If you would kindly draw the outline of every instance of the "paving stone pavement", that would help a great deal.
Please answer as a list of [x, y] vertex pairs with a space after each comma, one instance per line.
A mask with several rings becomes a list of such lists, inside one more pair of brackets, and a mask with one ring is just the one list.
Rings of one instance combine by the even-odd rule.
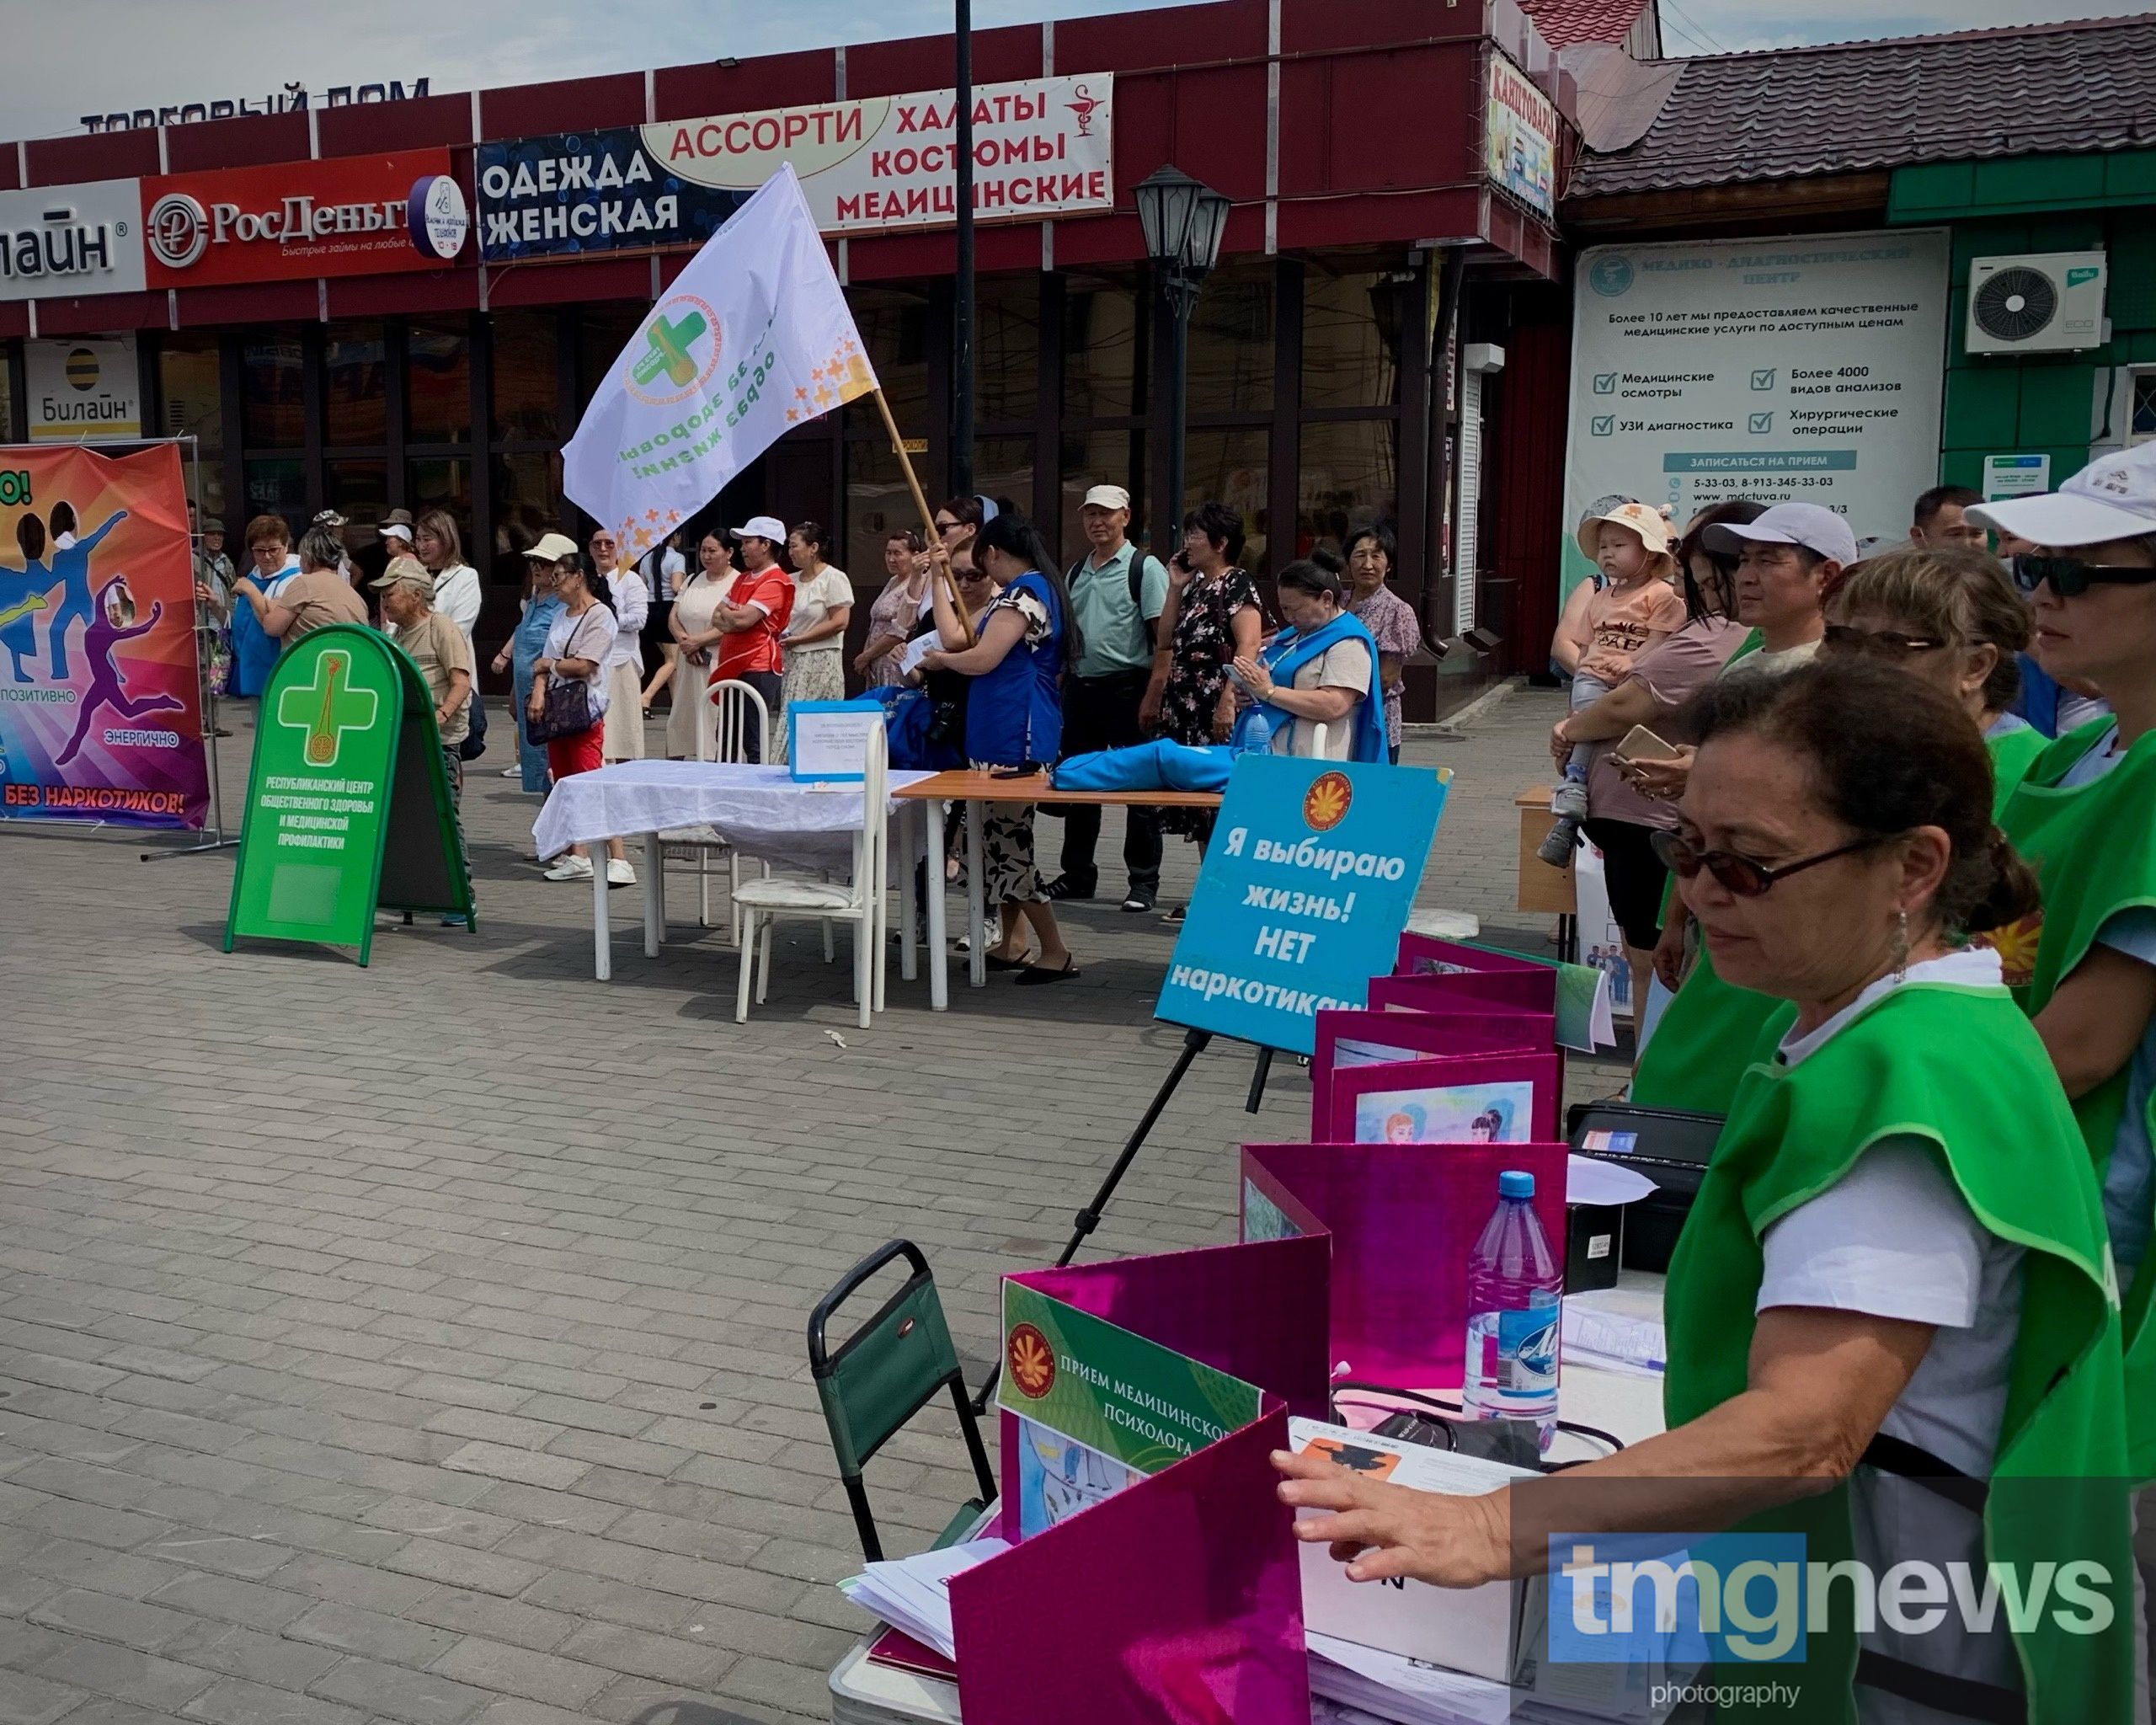
[[[1051, 990], [955, 989], [946, 1016], [893, 973], [890, 1012], [862, 1033], [811, 928], [782, 939], [769, 1005], [732, 1023], [736, 959], [718, 933], [675, 925], [659, 960], [643, 959], [635, 895], [621, 896], [612, 983], [592, 980], [588, 887], [545, 884], [527, 858], [536, 804], [498, 775], [499, 747], [468, 778], [467, 808], [483, 909], [478, 935], [384, 921], [366, 970], [339, 954], [259, 944], [221, 954], [231, 854], [142, 863], [126, 835], [0, 832], [7, 893], [0, 986], [0, 1724], [562, 1725], [573, 1719], [696, 1725], [829, 1717], [825, 1675], [864, 1623], [830, 1585], [859, 1561], [803, 1358], [808, 1307], [862, 1254], [900, 1234], [926, 1249], [968, 1359], [988, 1359], [998, 1274], [1049, 1259], [1171, 1060], [1180, 1033], [1149, 1018], [1173, 932], [1102, 903], [1070, 909], [1083, 979]], [[1108, 1211], [1097, 1244], [1118, 1255], [1227, 1240], [1235, 1210], [1230, 1146], [1305, 1131], [1307, 1081], [1284, 1062], [1257, 1120], [1241, 1111], [1249, 1061], [1223, 1052], [1200, 1060]], [[1540, 772], [1558, 697], [1520, 690], [1455, 735], [1414, 734], [1409, 756], [1457, 772], [1422, 900], [1481, 914], [1492, 935], [1541, 951], [1547, 927], [1510, 911], [1516, 786]], [[871, 1466], [870, 1492], [894, 1548], [924, 1545], [972, 1487], [951, 1423], [925, 1416]], [[228, 788], [243, 782], [251, 725], [242, 711], [222, 756]], [[1187, 892], [1193, 853], [1171, 846], [1169, 897]]]

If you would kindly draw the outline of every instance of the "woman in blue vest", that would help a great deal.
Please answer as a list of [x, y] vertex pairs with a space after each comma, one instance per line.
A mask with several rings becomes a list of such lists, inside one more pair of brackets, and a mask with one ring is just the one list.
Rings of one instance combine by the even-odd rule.
[[[1059, 756], [1062, 724], [1059, 686], [1064, 666], [1079, 654], [1079, 633], [1059, 564], [1031, 524], [1007, 510], [982, 525], [970, 547], [975, 565], [1000, 590], [971, 628], [953, 606], [947, 582], [931, 582], [935, 622], [942, 646], [924, 655], [922, 670], [948, 670], [970, 677], [966, 712], [966, 753], [975, 770], [1042, 772]], [[1021, 985], [1038, 985], [1079, 975], [1035, 867], [1033, 805], [987, 804], [982, 834], [988, 899], [1001, 907], [1001, 939], [985, 956], [989, 968], [1017, 970]], [[1029, 926], [1038, 950], [1027, 959], [1024, 932]]]
[[1364, 762], [1385, 762], [1389, 754], [1377, 646], [1365, 625], [1342, 608], [1343, 586], [1339, 571], [1310, 559], [1289, 563], [1277, 579], [1277, 608], [1286, 625], [1257, 655], [1236, 658], [1232, 674], [1258, 704], [1242, 721], [1239, 740], [1245, 748], [1270, 747], [1273, 752]]
[[[250, 604], [234, 603], [231, 628], [232, 663], [229, 675], [228, 692], [233, 698], [253, 698], [259, 696], [282, 649], [281, 641], [266, 633]], [[297, 559], [291, 555], [291, 531], [281, 517], [264, 513], [248, 521], [244, 539], [253, 565], [253, 576], [265, 598], [275, 599], [287, 578], [299, 572]]]

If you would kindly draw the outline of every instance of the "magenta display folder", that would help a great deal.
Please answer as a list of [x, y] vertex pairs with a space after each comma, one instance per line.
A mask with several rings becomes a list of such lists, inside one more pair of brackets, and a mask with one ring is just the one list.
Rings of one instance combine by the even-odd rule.
[[1563, 1067], [1560, 1055], [1477, 1055], [1350, 1067], [1332, 1073], [1329, 1093], [1329, 1117], [1314, 1137], [1331, 1141], [1422, 1143], [1545, 1143], [1557, 1140]]
[[1489, 948], [1410, 932], [1403, 934], [1400, 942], [1395, 974], [1402, 975], [1433, 974], [1522, 975], [1549, 971], [1548, 964]]
[[950, 1587], [963, 1718], [978, 1725], [1306, 1725], [1311, 1714], [1293, 1513], [1278, 1501], [1269, 1453], [1287, 1445], [1286, 1408], [1273, 1398], [1259, 1420], [955, 1578]]
[[[1313, 1138], [1329, 1136], [1331, 1075], [1358, 1065], [1482, 1054], [1546, 1054], [1551, 1049], [1556, 1026], [1553, 1016], [1481, 1005], [1465, 1012], [1428, 1012], [1401, 1008], [1325, 1010], [1316, 1014], [1315, 1051], [1311, 1066]], [[1376, 979], [1372, 987], [1384, 986], [1387, 979]]]
[[1447, 1391], [1460, 1386], [1464, 1364], [1467, 1261], [1470, 1247], [1497, 1207], [1498, 1175], [1511, 1168], [1534, 1174], [1536, 1214], [1561, 1263], [1566, 1250], [1565, 1189], [1568, 1150], [1562, 1143], [1488, 1146], [1317, 1143], [1244, 1146], [1241, 1165], [1245, 1226], [1277, 1230], [1307, 1219], [1324, 1226], [1331, 1246], [1330, 1349], [1342, 1376], [1401, 1388]]
[[1555, 1016], [1557, 972], [1545, 968], [1534, 974], [1510, 972], [1481, 974], [1396, 974], [1390, 978], [1374, 979], [1366, 1003], [1372, 1007], [1401, 1006], [1435, 1012], [1519, 1011]]

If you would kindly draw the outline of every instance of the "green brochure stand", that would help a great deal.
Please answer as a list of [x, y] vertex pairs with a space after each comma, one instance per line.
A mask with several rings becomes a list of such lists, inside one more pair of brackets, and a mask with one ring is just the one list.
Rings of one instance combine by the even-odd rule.
[[387, 638], [360, 624], [335, 624], [307, 633], [281, 655], [263, 693], [224, 951], [242, 936], [356, 948], [360, 964], [368, 964], [376, 909], [462, 914], [477, 932], [471, 882], [461, 852], [430, 693], [414, 662]]

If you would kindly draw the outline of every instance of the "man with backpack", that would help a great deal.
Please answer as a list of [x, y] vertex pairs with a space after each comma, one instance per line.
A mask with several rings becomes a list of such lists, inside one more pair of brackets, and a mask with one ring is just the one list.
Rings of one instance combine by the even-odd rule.
[[[1155, 653], [1155, 635], [1169, 590], [1166, 572], [1159, 560], [1129, 543], [1130, 498], [1123, 487], [1103, 484], [1088, 489], [1080, 511], [1090, 551], [1066, 573], [1084, 648], [1065, 682], [1062, 750], [1065, 756], [1135, 745], [1145, 740], [1139, 715]], [[1098, 884], [1095, 856], [1102, 815], [1099, 805], [1067, 805], [1060, 877], [1045, 889], [1050, 900], [1091, 900]], [[1155, 908], [1163, 846], [1157, 814], [1150, 809], [1129, 807], [1123, 854], [1129, 884], [1121, 909], [1134, 914]]]

